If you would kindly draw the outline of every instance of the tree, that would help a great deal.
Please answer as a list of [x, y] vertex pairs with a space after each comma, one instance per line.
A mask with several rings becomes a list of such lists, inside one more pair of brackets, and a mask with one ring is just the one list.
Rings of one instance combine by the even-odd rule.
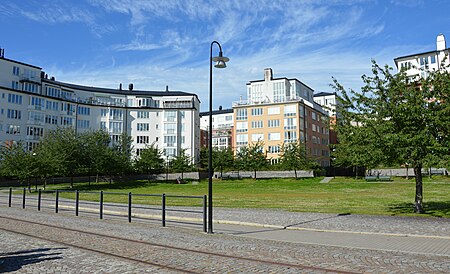
[[365, 84], [359, 93], [353, 90], [347, 90], [334, 79], [334, 88], [343, 95], [339, 99], [343, 105], [337, 109], [342, 116], [336, 127], [340, 143], [337, 147], [338, 158], [345, 155], [346, 160], [352, 163], [363, 163], [370, 166], [378, 164], [407, 164], [414, 169], [416, 186], [414, 212], [423, 213], [423, 201], [422, 168], [431, 157], [440, 156], [447, 157], [450, 153], [450, 103], [450, 74], [444, 69], [439, 71], [429, 72], [428, 77], [413, 81], [402, 71], [396, 74], [391, 73], [392, 69], [387, 66], [381, 67], [373, 61], [372, 72], [373, 76], [362, 75]]
[[83, 158], [85, 159], [85, 163], [88, 168], [88, 170], [96, 175], [96, 183], [99, 179], [99, 174], [105, 173], [107, 169], [108, 161], [110, 161], [109, 157], [112, 153], [108, 152], [109, 148], [110, 138], [108, 133], [101, 130], [97, 131], [87, 132], [79, 135], [80, 140], [83, 145], [82, 152]]
[[160, 172], [164, 167], [164, 160], [162, 156], [162, 152], [156, 147], [154, 143], [142, 150], [141, 151], [139, 157], [135, 161], [135, 168], [139, 171], [147, 174], [147, 179], [149, 183], [150, 174], [154, 174]]
[[220, 178], [222, 178], [223, 169], [226, 168], [231, 168], [233, 165], [234, 155], [233, 157], [233, 152], [230, 148], [226, 148], [222, 149], [214, 148], [212, 152], [213, 156], [213, 167], [215, 171], [216, 167], [220, 169]]
[[12, 177], [16, 177], [21, 182], [28, 182], [28, 188], [30, 188], [30, 178], [36, 176], [37, 172], [37, 168], [36, 159], [33, 154], [26, 149], [25, 145], [21, 142], [17, 142], [10, 145], [5, 145], [1, 146], [0, 151], [0, 160], [1, 158], [0, 172], [3, 176]]
[[294, 170], [295, 178], [297, 178], [297, 170], [308, 170], [314, 168], [316, 162], [308, 158], [306, 150], [305, 144], [300, 141], [292, 143], [286, 143], [282, 145], [281, 154], [281, 165], [285, 168], [289, 170]]
[[181, 149], [179, 152], [179, 153], [172, 161], [172, 167], [175, 171], [180, 172], [181, 172], [181, 179], [183, 179], [183, 173], [192, 169], [192, 160], [190, 156], [186, 155], [185, 151], [187, 151], [185, 149]]
[[254, 171], [254, 177], [256, 180], [256, 172], [262, 168], [266, 167], [268, 163], [266, 157], [265, 153], [263, 151], [264, 145], [262, 141], [258, 141], [247, 146], [242, 147], [238, 150], [237, 155], [237, 163], [241, 168]]
[[[79, 139], [78, 139], [74, 129], [70, 128], [59, 128], [47, 132], [44, 138], [40, 143], [35, 153], [41, 164], [41, 170], [42, 172], [41, 176], [45, 179], [46, 175], [42, 173], [51, 173], [71, 177], [71, 187], [73, 187], [73, 177], [80, 173], [82, 169], [84, 160], [82, 157], [81, 144]], [[44, 171], [46, 168], [51, 166], [53, 170]], [[55, 161], [50, 161], [47, 157], [52, 159]]]

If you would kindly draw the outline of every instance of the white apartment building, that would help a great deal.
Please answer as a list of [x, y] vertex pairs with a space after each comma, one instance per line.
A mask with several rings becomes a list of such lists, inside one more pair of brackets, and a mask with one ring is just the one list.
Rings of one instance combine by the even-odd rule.
[[427, 77], [427, 71], [437, 70], [444, 66], [448, 66], [450, 63], [449, 54], [450, 48], [447, 48], [445, 38], [443, 34], [438, 34], [436, 41], [436, 50], [408, 55], [395, 58], [394, 61], [396, 66], [399, 71], [404, 67], [408, 76], [413, 77]]
[[134, 90], [132, 83], [127, 90], [122, 89], [122, 85], [117, 89], [113, 89], [83, 86], [56, 81], [54, 77], [49, 78], [40, 67], [5, 58], [4, 51], [0, 49], [0, 142], [5, 143], [23, 141], [31, 151], [45, 135], [47, 131], [59, 127], [73, 127], [77, 133], [85, 131], [102, 129], [108, 132], [113, 143], [119, 141], [120, 135], [125, 132], [132, 137], [134, 154], [138, 156], [141, 150], [152, 143], [162, 149], [168, 158], [176, 156], [182, 149], [196, 162], [199, 156], [200, 137], [199, 100], [196, 94], [177, 91], [171, 91], [166, 87], [166, 91], [152, 91]]
[[[234, 120], [233, 109], [223, 109], [220, 105], [219, 109], [212, 112], [212, 146], [221, 149], [226, 149], [232, 147], [232, 136]], [[209, 130], [209, 111], [207, 112], [200, 112], [200, 127], [206, 134]], [[207, 147], [208, 144], [207, 140], [208, 136], [205, 136], [205, 139], [201, 146]]]
[[329, 166], [329, 126], [328, 113], [318, 104], [314, 102], [312, 89], [297, 79], [279, 78], [273, 78], [272, 69], [268, 68], [264, 70], [264, 79], [247, 82], [247, 100], [241, 100], [233, 103], [235, 124], [234, 129], [235, 135], [233, 148], [238, 149], [249, 144], [260, 141], [264, 142], [264, 150], [272, 163], [278, 162], [283, 143], [302, 141], [305, 145], [308, 153], [313, 158], [322, 166]]

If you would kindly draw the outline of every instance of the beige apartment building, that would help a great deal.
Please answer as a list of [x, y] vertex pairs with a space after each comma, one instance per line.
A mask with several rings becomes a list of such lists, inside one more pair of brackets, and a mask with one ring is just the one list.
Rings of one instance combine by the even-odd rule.
[[264, 143], [264, 150], [271, 163], [275, 163], [279, 161], [282, 146], [287, 143], [300, 141], [304, 143], [309, 154], [313, 158], [322, 166], [329, 166], [330, 162], [329, 155], [329, 122], [327, 112], [318, 104], [314, 102], [312, 89], [297, 79], [279, 78], [273, 78], [273, 71], [269, 68], [264, 71], [264, 80], [251, 81], [247, 85], [247, 100], [241, 100], [233, 103], [234, 118], [234, 149], [237, 150], [241, 147], [260, 141]]

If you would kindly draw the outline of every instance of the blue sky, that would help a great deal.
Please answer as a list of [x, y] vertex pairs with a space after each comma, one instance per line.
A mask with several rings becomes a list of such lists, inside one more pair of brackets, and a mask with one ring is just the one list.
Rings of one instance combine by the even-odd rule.
[[91, 86], [115, 88], [122, 82], [125, 88], [131, 82], [138, 90], [164, 90], [167, 84], [169, 89], [197, 93], [202, 103], [201, 110], [208, 110], [209, 79], [209, 57], [210, 43], [215, 39], [222, 44], [224, 55], [231, 59], [227, 68], [214, 71], [214, 109], [221, 105], [225, 108], [231, 107], [232, 102], [246, 97], [246, 85], [248, 81], [262, 79], [264, 68], [271, 67], [275, 77], [297, 78], [316, 91], [332, 91], [329, 86], [333, 76], [346, 87], [357, 89], [361, 86], [361, 74], [370, 73], [371, 59], [392, 66], [395, 57], [436, 49], [436, 36], [441, 32], [450, 40], [450, 1], [392, 0], [381, 1], [347, 0], [312, 1], [242, 0], [231, 1], [175, 0], [142, 1], [124, 0], [91, 0], [63, 1], [3, 0], [0, 6], [0, 47], [5, 48], [5, 57], [42, 67], [48, 74], [61, 81]]

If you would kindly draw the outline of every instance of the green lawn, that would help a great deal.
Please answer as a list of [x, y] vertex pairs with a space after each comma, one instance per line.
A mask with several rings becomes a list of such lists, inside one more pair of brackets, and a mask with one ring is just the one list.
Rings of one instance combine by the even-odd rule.
[[[329, 183], [318, 183], [322, 178], [311, 178], [307, 179], [265, 179], [222, 180], [213, 180], [213, 190], [214, 206], [221, 207], [244, 208], [266, 208], [283, 209], [291, 211], [308, 212], [341, 213], [385, 215], [412, 215], [415, 187], [413, 179], [396, 179], [392, 182], [367, 182], [350, 178], [336, 178]], [[203, 180], [195, 184], [189, 182], [182, 184], [140, 181], [110, 184], [106, 183], [93, 184], [81, 183], [75, 185], [76, 189], [82, 190], [116, 192], [139, 194], [194, 195], [201, 196], [207, 193], [208, 180]], [[427, 212], [424, 216], [434, 216], [450, 218], [450, 178], [437, 176], [430, 179], [424, 177], [424, 204]], [[201, 206], [201, 199], [180, 199], [168, 197], [167, 201], [168, 205]], [[161, 198], [142, 197], [134, 196], [132, 202], [154, 204], [160, 204]], [[105, 201], [127, 203], [127, 195], [105, 195]], [[98, 200], [98, 195], [81, 193], [80, 198], [86, 200]], [[48, 189], [69, 188], [69, 185], [53, 185]], [[67, 193], [61, 193], [61, 197], [73, 198], [75, 196]]]

